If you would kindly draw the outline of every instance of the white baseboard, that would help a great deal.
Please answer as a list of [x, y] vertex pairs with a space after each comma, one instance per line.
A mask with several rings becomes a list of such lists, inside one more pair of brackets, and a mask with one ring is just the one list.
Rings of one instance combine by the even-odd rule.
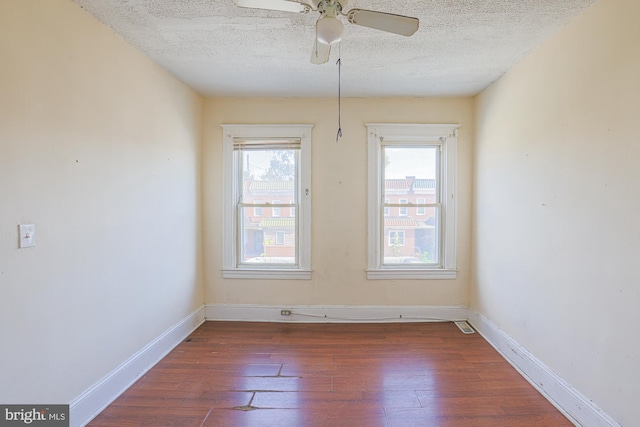
[[160, 336], [133, 355], [101, 380], [73, 400], [70, 404], [70, 427], [85, 426], [89, 422], [151, 368], [200, 325], [205, 321], [205, 307], [201, 307], [167, 330]]
[[[352, 323], [381, 322], [415, 322], [467, 320], [468, 308], [464, 306], [332, 306], [306, 305], [283, 305], [277, 306], [234, 304], [212, 304], [205, 306], [205, 315], [207, 320], [230, 321], [296, 322], [317, 323]], [[281, 316], [281, 310], [291, 310], [291, 316]]]
[[619, 424], [578, 391], [561, 378], [514, 340], [484, 316], [470, 309], [468, 315], [469, 321], [480, 334], [530, 383], [577, 426], [590, 427], [620, 427]]
[[[464, 306], [326, 306], [288, 305], [276, 306], [233, 304], [212, 304], [201, 307], [167, 330], [160, 336], [128, 359], [101, 380], [70, 403], [70, 427], [84, 426], [90, 421], [206, 320], [326, 323], [410, 322], [445, 321], [468, 320], [481, 335], [529, 382], [576, 425], [586, 427], [621, 427], [618, 423], [546, 366], [484, 316]], [[291, 316], [281, 316], [281, 310], [291, 310]]]

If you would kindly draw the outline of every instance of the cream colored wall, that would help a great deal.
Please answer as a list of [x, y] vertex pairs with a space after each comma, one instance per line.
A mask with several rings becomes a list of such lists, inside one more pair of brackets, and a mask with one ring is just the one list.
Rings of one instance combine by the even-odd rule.
[[[1, 0], [0, 11], [0, 237], [0, 403], [68, 403], [133, 354], [202, 304], [199, 200], [202, 99], [69, 0]], [[17, 250], [17, 224], [35, 223], [37, 247]]]
[[640, 407], [637, 402], [640, 391], [640, 351], [635, 326], [640, 323], [640, 271], [637, 266], [640, 255], [640, 162], [640, 144], [636, 129], [640, 111], [640, 3], [635, 0], [600, 0], [499, 80], [477, 98], [477, 140], [475, 166], [474, 243], [474, 279], [472, 305], [622, 425], [635, 425], [640, 419]]
[[[205, 301], [209, 304], [318, 305], [468, 305], [470, 238], [471, 142], [473, 132], [473, 103], [471, 99], [342, 99], [342, 122], [343, 138], [336, 144], [337, 118], [337, 102], [335, 98], [309, 99], [228, 99], [215, 98], [206, 100], [205, 123], [203, 196], [205, 235]], [[367, 135], [366, 122], [419, 123], [461, 123], [459, 143], [458, 204], [458, 266], [460, 270], [457, 280], [430, 281], [410, 280], [401, 281], [367, 280], [365, 272], [367, 264]], [[314, 125], [312, 136], [312, 280], [281, 280], [277, 281], [222, 279], [222, 242], [222, 124], [237, 124], [250, 123], [309, 123]]]

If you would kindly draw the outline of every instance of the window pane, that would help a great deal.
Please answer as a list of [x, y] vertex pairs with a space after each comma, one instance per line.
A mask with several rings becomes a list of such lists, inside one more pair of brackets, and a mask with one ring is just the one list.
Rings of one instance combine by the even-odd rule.
[[427, 203], [433, 203], [438, 201], [436, 192], [438, 171], [437, 165], [439, 149], [438, 145], [424, 147], [384, 147], [384, 180], [383, 197], [389, 200], [390, 204], [404, 203], [400, 200], [407, 200], [411, 203], [417, 203], [417, 197], [425, 198]]
[[244, 206], [240, 208], [242, 214], [240, 220], [241, 228], [240, 232], [242, 245], [241, 246], [240, 262], [250, 264], [260, 263], [265, 264], [297, 265], [296, 256], [296, 248], [297, 240], [295, 231], [296, 223], [295, 217], [280, 217], [266, 216], [269, 210], [264, 208], [262, 217], [255, 217], [253, 207]]
[[439, 264], [438, 246], [439, 238], [438, 232], [439, 226], [439, 208], [424, 208], [425, 215], [417, 219], [410, 217], [384, 217], [383, 264]]
[[295, 182], [297, 178], [297, 159], [299, 150], [287, 149], [279, 150], [275, 149], [259, 150], [252, 149], [247, 151], [242, 151], [242, 173], [243, 179], [242, 202], [246, 204], [253, 203], [258, 199], [265, 203], [272, 203], [282, 200], [295, 200]]
[[[256, 263], [288, 265], [297, 265], [295, 208], [298, 150], [292, 149], [277, 149], [271, 148], [266, 150], [254, 149], [241, 152], [241, 162], [243, 181], [241, 215], [240, 223], [241, 244], [240, 263], [252, 264]], [[282, 204], [292, 206], [283, 210], [281, 206], [269, 206]], [[283, 211], [292, 215], [282, 217]], [[261, 205], [252, 207], [248, 206], [252, 204]]]
[[[383, 188], [384, 206], [384, 217], [382, 249], [383, 257], [383, 264], [439, 264], [439, 220], [438, 216], [439, 208], [424, 206], [440, 202], [437, 187], [439, 146], [383, 146], [384, 160], [383, 170], [384, 184]], [[397, 205], [410, 205], [406, 207]]]

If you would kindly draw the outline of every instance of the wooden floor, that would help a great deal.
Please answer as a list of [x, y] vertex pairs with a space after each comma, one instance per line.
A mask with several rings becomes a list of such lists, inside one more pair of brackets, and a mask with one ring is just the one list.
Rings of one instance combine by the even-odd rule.
[[276, 427], [303, 426], [335, 427], [420, 426], [490, 427], [503, 426], [573, 426], [477, 334], [463, 335], [453, 323], [337, 324], [206, 322], [95, 419], [89, 426], [175, 426]]

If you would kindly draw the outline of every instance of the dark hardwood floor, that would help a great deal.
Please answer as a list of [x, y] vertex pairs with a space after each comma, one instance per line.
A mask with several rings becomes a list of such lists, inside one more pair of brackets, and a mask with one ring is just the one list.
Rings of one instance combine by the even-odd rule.
[[434, 426], [476, 427], [489, 426], [573, 426], [570, 422], [528, 383], [478, 334], [465, 335], [452, 323], [336, 324], [206, 322], [89, 424], [93, 426], [186, 426], [263, 427], [316, 426], [321, 427]]

